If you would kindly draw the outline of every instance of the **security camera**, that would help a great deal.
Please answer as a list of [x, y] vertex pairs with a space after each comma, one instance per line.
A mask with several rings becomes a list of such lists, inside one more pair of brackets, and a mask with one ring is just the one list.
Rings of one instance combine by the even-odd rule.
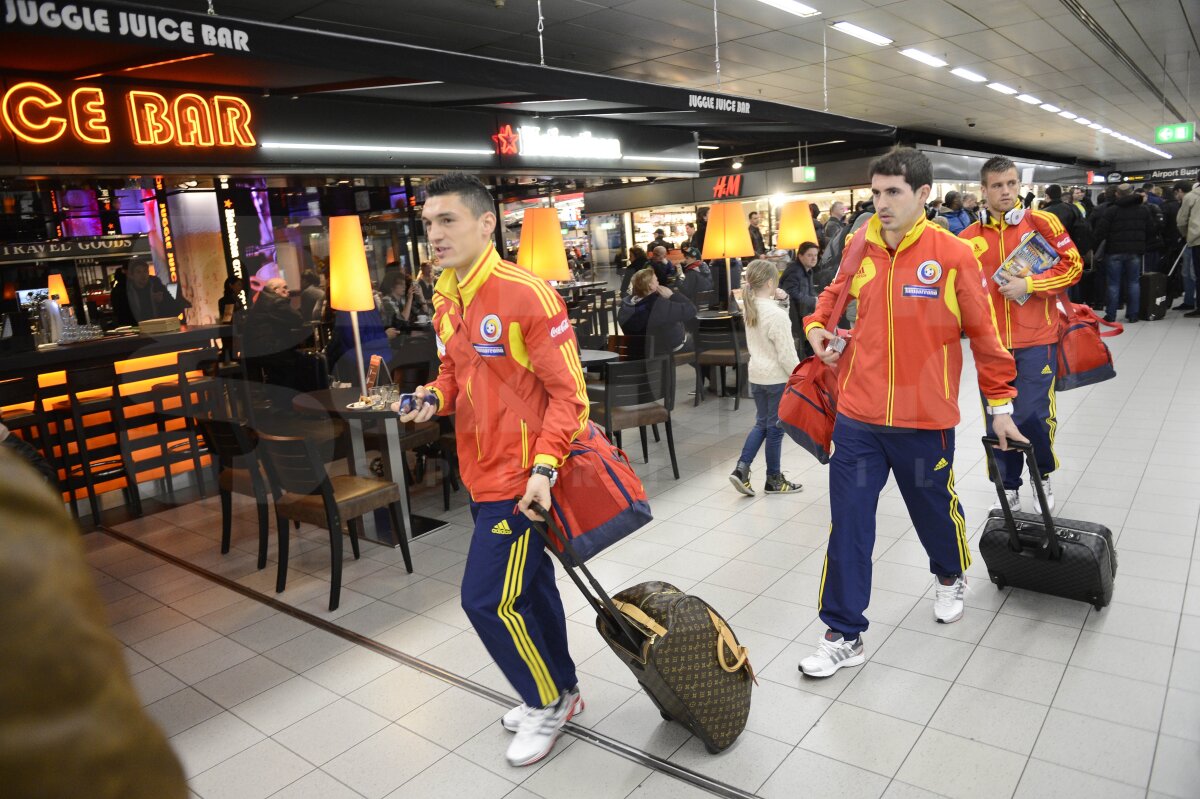
[[965, 121], [968, 127], [973, 128], [976, 126], [977, 120], [974, 118], [965, 118]]

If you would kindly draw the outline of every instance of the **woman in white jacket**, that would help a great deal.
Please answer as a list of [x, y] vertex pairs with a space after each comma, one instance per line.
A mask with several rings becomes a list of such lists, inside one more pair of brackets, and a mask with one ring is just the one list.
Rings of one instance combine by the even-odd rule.
[[779, 275], [775, 263], [756, 259], [748, 265], [743, 276], [743, 298], [747, 343], [750, 355], [748, 374], [756, 410], [755, 424], [748, 435], [736, 467], [729, 479], [739, 492], [752, 497], [755, 493], [750, 477], [751, 465], [762, 445], [766, 443], [767, 476], [764, 488], [765, 493], [787, 493], [802, 490], [802, 485], [788, 481], [782, 473], [780, 461], [783, 432], [777, 423], [779, 404], [790, 375], [799, 362], [788, 313], [775, 301], [787, 299], [787, 294], [778, 288]]

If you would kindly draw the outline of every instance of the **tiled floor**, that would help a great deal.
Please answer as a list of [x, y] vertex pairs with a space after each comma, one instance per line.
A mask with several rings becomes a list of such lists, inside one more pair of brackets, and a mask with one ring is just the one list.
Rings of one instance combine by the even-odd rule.
[[[759, 679], [748, 729], [733, 748], [714, 758], [678, 726], [664, 722], [595, 632], [591, 613], [568, 581], [561, 584], [587, 707], [578, 724], [758, 796], [1195, 797], [1200, 783], [1200, 420], [1200, 326], [1173, 313], [1167, 321], [1132, 326], [1110, 343], [1117, 356], [1118, 379], [1058, 396], [1060, 468], [1053, 482], [1060, 516], [1105, 522], [1117, 537], [1121, 566], [1113, 605], [1100, 613], [1083, 604], [992, 587], [977, 556], [964, 620], [948, 627], [933, 623], [927, 562], [893, 484], [881, 500], [867, 664], [819, 682], [802, 677], [795, 668], [822, 630], [816, 611], [817, 582], [829, 520], [826, 469], [787, 442], [784, 469], [806, 487], [798, 496], [743, 498], [726, 480], [754, 411], [712, 398], [693, 409], [682, 379], [675, 425], [683, 479], [671, 478], [664, 444], [652, 445], [649, 465], [636, 465], [652, 498], [656, 522], [594, 561], [595, 573], [611, 588], [663, 578], [714, 603], [750, 648]], [[504, 765], [503, 706], [237, 594], [100, 532], [84, 538], [139, 692], [183, 760], [192, 792], [201, 797], [530, 797], [588, 799], [707, 796], [691, 785], [579, 739], [564, 736], [550, 760], [521, 771]], [[469, 530], [461, 493], [446, 529], [413, 543], [416, 574], [405, 574], [397, 552], [367, 545], [360, 561], [348, 564], [339, 612], [326, 613], [327, 545], [322, 532], [304, 528], [293, 545], [292, 574], [282, 600], [481, 685], [512, 694], [457, 606]], [[219, 510], [209, 499], [132, 522], [120, 530], [252, 588], [272, 593], [274, 571], [256, 572], [253, 512], [239, 505], [234, 552], [218, 553]], [[973, 543], [993, 495], [984, 473], [972, 373], [965, 375], [956, 471]], [[440, 489], [434, 485], [414, 494], [418, 511], [441, 515]]]

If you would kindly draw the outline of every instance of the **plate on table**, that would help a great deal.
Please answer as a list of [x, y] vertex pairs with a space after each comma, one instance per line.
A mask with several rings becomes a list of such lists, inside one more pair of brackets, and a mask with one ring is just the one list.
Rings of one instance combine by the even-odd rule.
[[374, 406], [369, 402], [360, 401], [356, 401], [348, 404], [346, 407], [352, 410], [365, 410], [370, 409]]

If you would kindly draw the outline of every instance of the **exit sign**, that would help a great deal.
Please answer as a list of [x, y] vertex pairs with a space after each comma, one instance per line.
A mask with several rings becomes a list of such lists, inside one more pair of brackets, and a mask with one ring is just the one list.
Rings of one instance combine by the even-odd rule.
[[814, 182], [816, 179], [816, 170], [814, 166], [793, 167], [793, 182]]
[[1167, 144], [1183, 142], [1193, 142], [1195, 135], [1195, 123], [1188, 122], [1159, 126], [1155, 128], [1155, 144]]

